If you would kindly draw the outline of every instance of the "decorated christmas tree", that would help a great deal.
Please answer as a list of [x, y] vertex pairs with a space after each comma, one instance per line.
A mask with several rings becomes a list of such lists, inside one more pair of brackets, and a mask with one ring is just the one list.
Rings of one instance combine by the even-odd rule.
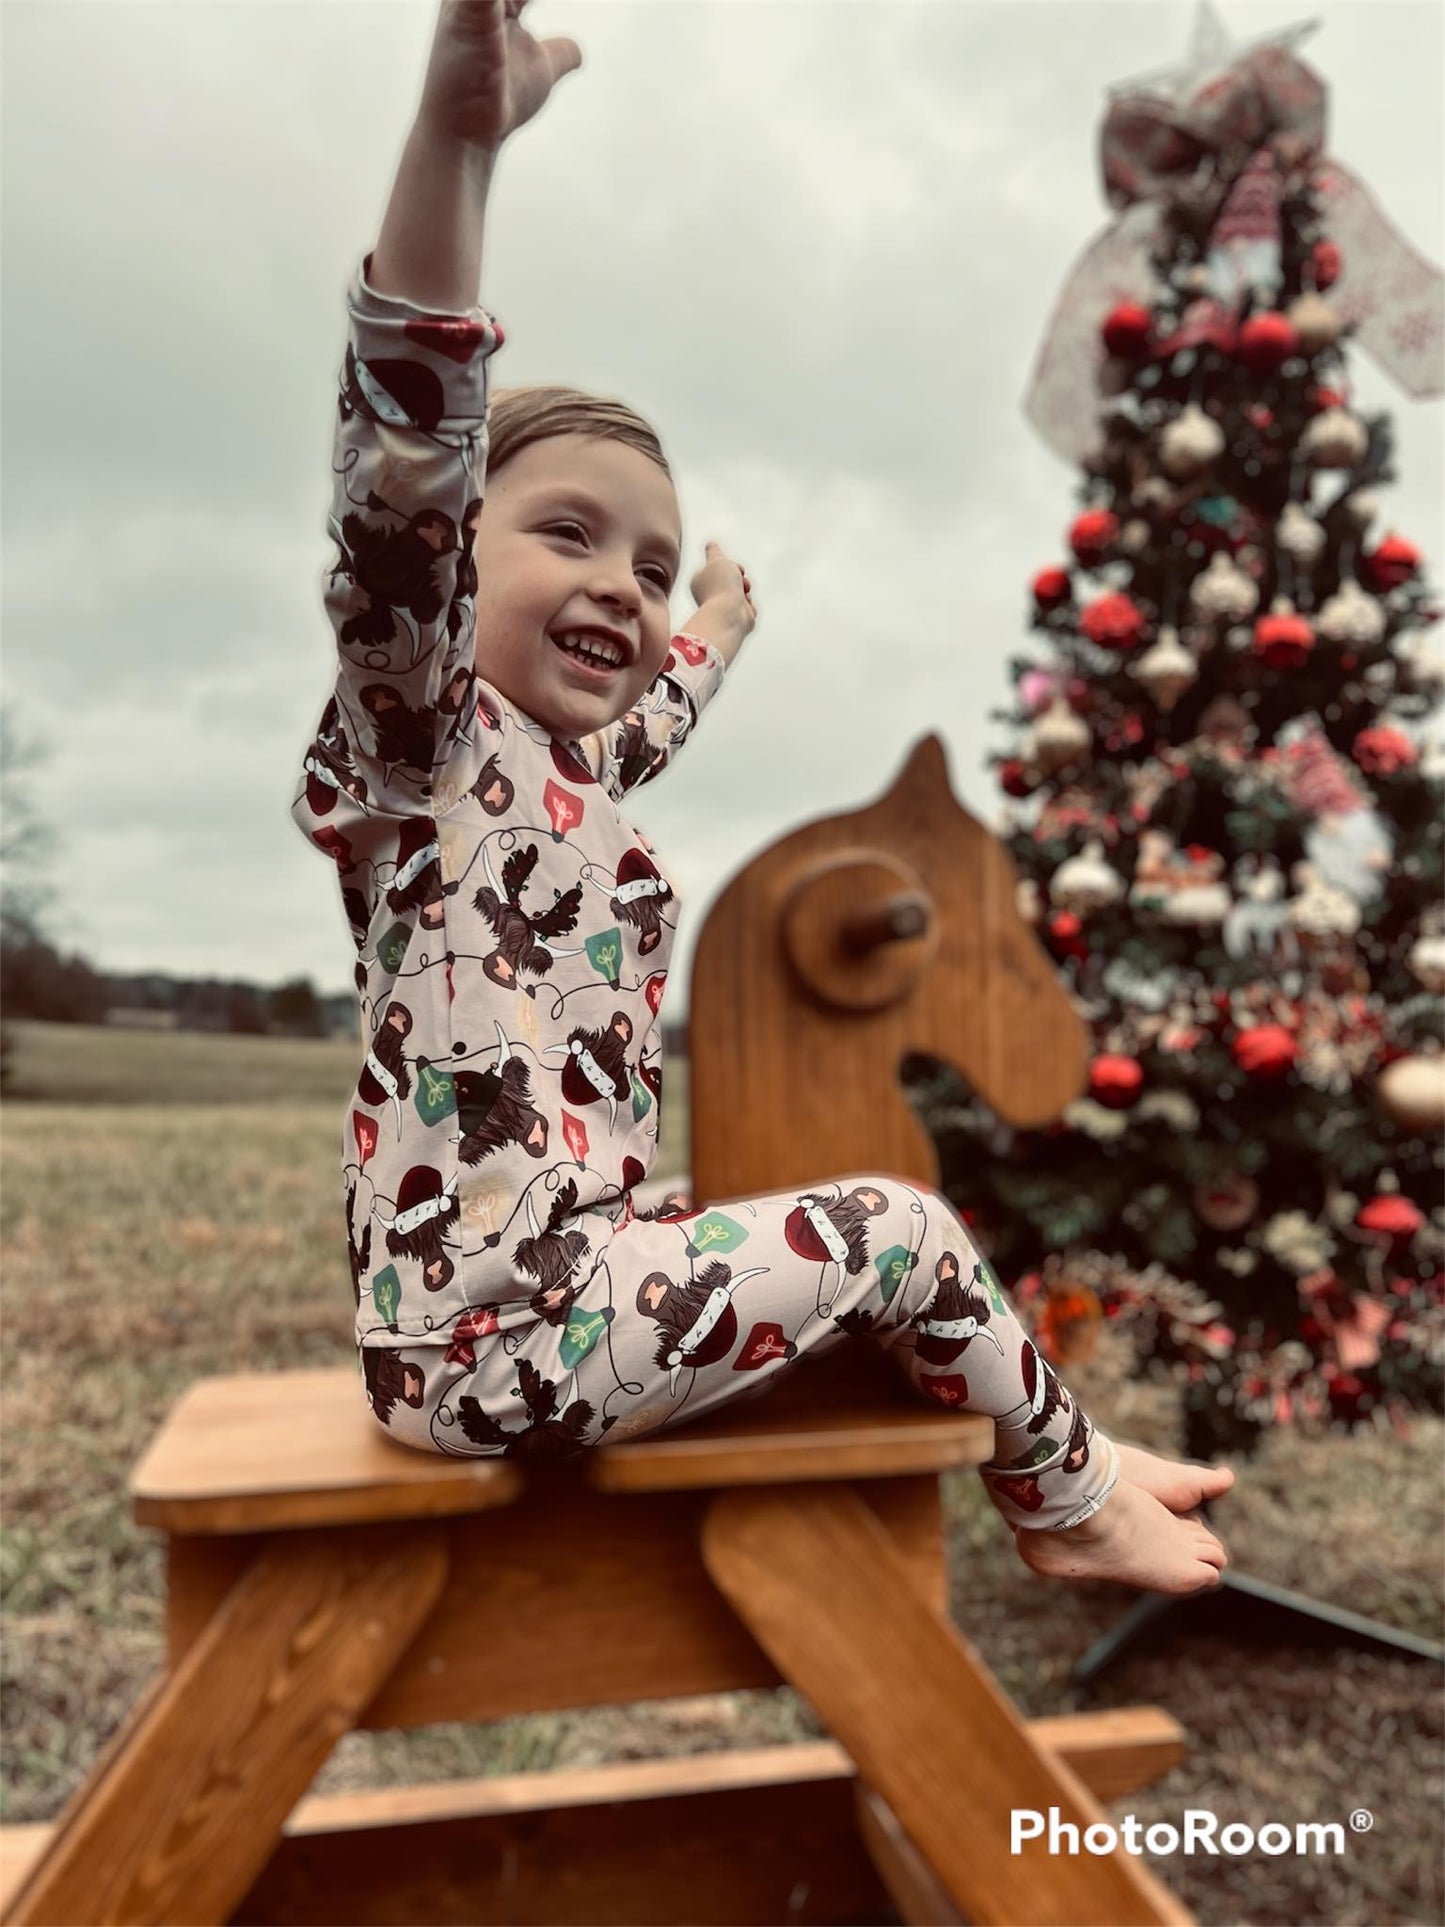
[[1179, 1374], [1195, 1451], [1246, 1444], [1273, 1422], [1385, 1423], [1440, 1396], [1445, 1096], [1445, 745], [1434, 732], [1445, 670], [1418, 548], [1382, 518], [1380, 488], [1393, 478], [1389, 417], [1362, 417], [1351, 404], [1348, 353], [1362, 346], [1412, 395], [1441, 392], [1440, 275], [1402, 242], [1362, 184], [1325, 151], [1325, 88], [1293, 50], [1307, 28], [1234, 50], [1205, 6], [1185, 71], [1116, 89], [1102, 128], [1103, 177], [1118, 219], [1081, 262], [1057, 308], [1029, 401], [1030, 420], [1083, 471], [1065, 562], [1033, 577], [1029, 615], [1037, 653], [1012, 661], [1011, 746], [996, 759], [1022, 906], [1068, 982], [1093, 1038], [1089, 1090], [1052, 1129], [1015, 1134], [944, 1075], [918, 1094], [940, 1146], [945, 1183], [1056, 1358], [1079, 1354], [1104, 1319], [1132, 1337], [1140, 1363]]

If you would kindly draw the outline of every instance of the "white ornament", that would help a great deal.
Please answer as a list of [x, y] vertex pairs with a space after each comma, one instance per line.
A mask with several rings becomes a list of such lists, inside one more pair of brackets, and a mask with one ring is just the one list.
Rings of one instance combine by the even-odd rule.
[[1059, 694], [1035, 724], [1028, 739], [1027, 758], [1045, 773], [1054, 774], [1079, 758], [1089, 747], [1091, 735], [1088, 725], [1073, 709], [1063, 696]]
[[1362, 645], [1377, 642], [1383, 633], [1386, 617], [1377, 599], [1365, 592], [1355, 578], [1349, 577], [1342, 582], [1338, 591], [1327, 600], [1320, 611], [1315, 625], [1319, 634], [1334, 643]]
[[1207, 568], [1195, 577], [1190, 589], [1190, 602], [1195, 613], [1206, 618], [1235, 622], [1249, 615], [1256, 609], [1259, 599], [1259, 588], [1224, 551], [1216, 551]]
[[1362, 534], [1379, 515], [1378, 497], [1371, 491], [1362, 489], [1352, 492], [1342, 503], [1342, 513], [1356, 531]]
[[1151, 538], [1150, 526], [1146, 521], [1136, 518], [1125, 523], [1121, 531], [1118, 543], [1119, 550], [1128, 555], [1137, 555], [1147, 547]]
[[1050, 883], [1050, 899], [1056, 907], [1084, 914], [1104, 907], [1118, 900], [1124, 890], [1123, 880], [1104, 859], [1102, 840], [1092, 838], [1086, 844], [1084, 851], [1063, 863], [1055, 873]]
[[1168, 507], [1174, 499], [1174, 491], [1170, 483], [1161, 477], [1151, 476], [1131, 490], [1131, 502], [1140, 507], [1154, 506]]
[[1406, 957], [1407, 967], [1430, 995], [1445, 995], [1445, 935], [1426, 935], [1418, 939]]
[[1167, 902], [1164, 909], [1164, 921], [1174, 925], [1201, 928], [1222, 924], [1233, 903], [1228, 886], [1220, 881], [1184, 884]]
[[1166, 624], [1160, 631], [1157, 641], [1132, 667], [1132, 673], [1144, 683], [1155, 703], [1166, 713], [1172, 709], [1180, 697], [1197, 679], [1198, 669], [1195, 657], [1181, 645], [1177, 630]]
[[1445, 1054], [1437, 1053], [1429, 1056], [1421, 1055], [1397, 1059], [1378, 1075], [1376, 1088], [1381, 1101], [1390, 1118], [1405, 1130], [1421, 1134], [1438, 1132], [1445, 1123]]
[[1291, 877], [1300, 894], [1291, 900], [1287, 907], [1287, 919], [1301, 937], [1317, 940], [1357, 933], [1361, 921], [1359, 905], [1347, 892], [1327, 884], [1311, 862], [1301, 861], [1292, 866]]
[[1363, 423], [1342, 406], [1333, 406], [1312, 418], [1301, 436], [1299, 447], [1316, 468], [1350, 468], [1363, 459], [1368, 447], [1368, 432]]
[[1242, 859], [1235, 867], [1234, 879], [1240, 894], [1225, 917], [1222, 935], [1226, 951], [1233, 957], [1257, 956], [1267, 961], [1275, 958], [1277, 946], [1281, 946], [1286, 964], [1298, 962], [1298, 947], [1286, 923], [1287, 914], [1284, 902], [1285, 878], [1273, 855], [1254, 860]]
[[1341, 330], [1341, 318], [1333, 305], [1316, 291], [1310, 291], [1301, 295], [1288, 309], [1288, 318], [1299, 336], [1301, 348], [1308, 355], [1314, 355], [1335, 342]]
[[1445, 645], [1422, 632], [1415, 632], [1396, 642], [1394, 653], [1406, 671], [1411, 688], [1436, 697], [1445, 686]]
[[1041, 910], [1040, 896], [1036, 880], [1032, 878], [1021, 878], [1018, 882], [1016, 892], [1016, 907], [1021, 920], [1031, 927], [1036, 926], [1040, 920]]
[[1164, 428], [1160, 437], [1160, 460], [1166, 473], [1177, 480], [1196, 476], [1221, 454], [1225, 445], [1225, 435], [1219, 425], [1198, 404], [1190, 402], [1176, 419]]
[[1326, 543], [1325, 531], [1304, 509], [1301, 504], [1291, 501], [1282, 511], [1277, 526], [1277, 540], [1280, 547], [1302, 568], [1310, 569], [1318, 559]]

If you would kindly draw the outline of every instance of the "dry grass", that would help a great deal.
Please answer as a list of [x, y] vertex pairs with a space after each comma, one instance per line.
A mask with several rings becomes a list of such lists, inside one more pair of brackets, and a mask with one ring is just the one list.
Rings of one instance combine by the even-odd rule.
[[[4, 1816], [14, 1821], [52, 1816], [160, 1659], [160, 1563], [155, 1540], [131, 1525], [123, 1498], [127, 1470], [178, 1391], [206, 1372], [344, 1362], [351, 1355], [337, 1151], [349, 1047], [22, 1028], [23, 1069], [35, 1092], [54, 1073], [67, 1100], [14, 1103], [4, 1110], [1, 1307], [4, 1321]], [[1187, 1764], [1118, 1810], [1176, 1822], [1186, 1805], [1212, 1806], [1223, 1818], [1327, 1820], [1368, 1805], [1378, 1822], [1340, 1861], [1285, 1858], [1161, 1863], [1163, 1875], [1205, 1922], [1431, 1923], [1442, 1916], [1438, 1843], [1441, 1805], [1439, 1680], [1428, 1665], [1346, 1653], [1234, 1647], [1197, 1639], [1130, 1660], [1100, 1688], [1101, 1704], [1150, 1699], [1174, 1711], [1192, 1734]], [[1242, 1568], [1438, 1638], [1441, 1604], [1440, 1422], [1422, 1420], [1409, 1441], [1271, 1439], [1219, 1521]], [[819, 1731], [808, 1706], [781, 1690], [345, 1739], [322, 1775], [325, 1787], [497, 1772], [805, 1738]], [[1048, 1588], [1023, 1569], [971, 1476], [947, 1483], [956, 1618], [1024, 1709], [1035, 1714], [1067, 1706], [1069, 1665], [1128, 1602], [1112, 1588]], [[1162, 1389], [1125, 1382], [1107, 1351], [1072, 1378], [1091, 1407], [1123, 1433], [1163, 1445], [1173, 1443], [1173, 1405]], [[661, 1176], [682, 1169], [683, 1078], [670, 1077]]]

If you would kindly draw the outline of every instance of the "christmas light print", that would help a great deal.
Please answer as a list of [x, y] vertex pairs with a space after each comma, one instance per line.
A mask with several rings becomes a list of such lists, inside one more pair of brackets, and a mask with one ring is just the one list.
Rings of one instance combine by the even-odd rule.
[[741, 1225], [720, 1212], [710, 1211], [695, 1221], [687, 1245], [687, 1256], [693, 1259], [730, 1253], [746, 1241], [748, 1234]]
[[[353, 280], [331, 473], [334, 558], [325, 594], [336, 642], [336, 682], [299, 772], [292, 815], [339, 885], [353, 953], [363, 1057], [341, 1121], [347, 1248], [364, 1394], [375, 1422], [404, 1445], [441, 1454], [551, 1460], [690, 1420], [757, 1391], [807, 1357], [860, 1338], [880, 1342], [925, 1397], [982, 1397], [1012, 1457], [1038, 1440], [1048, 1446], [1025, 1509], [995, 1495], [1010, 1523], [1067, 1524], [1106, 1495], [1115, 1473], [1105, 1457], [1085, 1470], [1071, 1444], [1072, 1411], [1030, 1401], [1034, 1353], [1016, 1319], [987, 1312], [967, 1232], [939, 1197], [882, 1175], [722, 1203], [672, 1194], [645, 1202], [658, 1148], [664, 994], [678, 917], [677, 886], [647, 836], [623, 814], [631, 793], [668, 770], [725, 677], [724, 648], [689, 631], [672, 636], [660, 672], [623, 713], [584, 738], [564, 737], [489, 681], [488, 639], [465, 562], [482, 521], [489, 361], [501, 332], [484, 312], [425, 320], [364, 284]], [[1372, 1219], [1371, 1252], [1400, 1237]], [[1350, 1320], [1319, 1290], [1336, 1331]], [[968, 1357], [970, 1377], [934, 1366]]]
[[579, 1165], [585, 1164], [589, 1145], [588, 1133], [582, 1121], [571, 1114], [563, 1111], [563, 1135], [572, 1156]]
[[583, 819], [584, 808], [580, 798], [549, 780], [543, 794], [544, 806], [550, 820], [554, 839], [560, 842], [566, 834], [580, 825]]

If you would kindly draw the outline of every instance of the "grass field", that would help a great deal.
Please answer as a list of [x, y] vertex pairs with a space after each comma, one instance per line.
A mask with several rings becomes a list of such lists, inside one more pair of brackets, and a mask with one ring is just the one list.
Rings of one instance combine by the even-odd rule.
[[[0, 1316], [3, 1320], [3, 1813], [9, 1821], [51, 1817], [161, 1659], [161, 1572], [157, 1541], [131, 1524], [123, 1497], [127, 1470], [178, 1391], [208, 1372], [349, 1361], [351, 1301], [342, 1240], [337, 1141], [355, 1046], [18, 1024], [20, 1096], [5, 1105], [0, 1153]], [[1130, 1660], [1103, 1684], [1099, 1704], [1152, 1700], [1175, 1712], [1191, 1732], [1191, 1756], [1166, 1782], [1115, 1809], [1177, 1823], [1186, 1806], [1210, 1806], [1224, 1820], [1331, 1820], [1367, 1806], [1377, 1823], [1340, 1861], [1286, 1858], [1160, 1862], [1160, 1872], [1205, 1922], [1434, 1922], [1440, 1918], [1441, 1727], [1439, 1682], [1429, 1665], [1341, 1652], [1236, 1647], [1200, 1639]], [[1241, 1568], [1438, 1638], [1441, 1618], [1441, 1424], [1420, 1420], [1408, 1436], [1316, 1441], [1281, 1434], [1249, 1465], [1219, 1523]], [[782, 1691], [667, 1702], [404, 1734], [347, 1736], [318, 1784], [335, 1787], [496, 1772], [802, 1738], [816, 1731], [808, 1706]], [[1046, 1587], [1023, 1569], [972, 1476], [947, 1480], [955, 1617], [1028, 1713], [1065, 1708], [1069, 1665], [1129, 1601], [1115, 1589]], [[1115, 1431], [1166, 1447], [1174, 1442], [1174, 1407], [1164, 1388], [1128, 1382], [1107, 1351], [1070, 1376], [1089, 1406]], [[685, 1169], [685, 1076], [669, 1069], [660, 1177]]]

